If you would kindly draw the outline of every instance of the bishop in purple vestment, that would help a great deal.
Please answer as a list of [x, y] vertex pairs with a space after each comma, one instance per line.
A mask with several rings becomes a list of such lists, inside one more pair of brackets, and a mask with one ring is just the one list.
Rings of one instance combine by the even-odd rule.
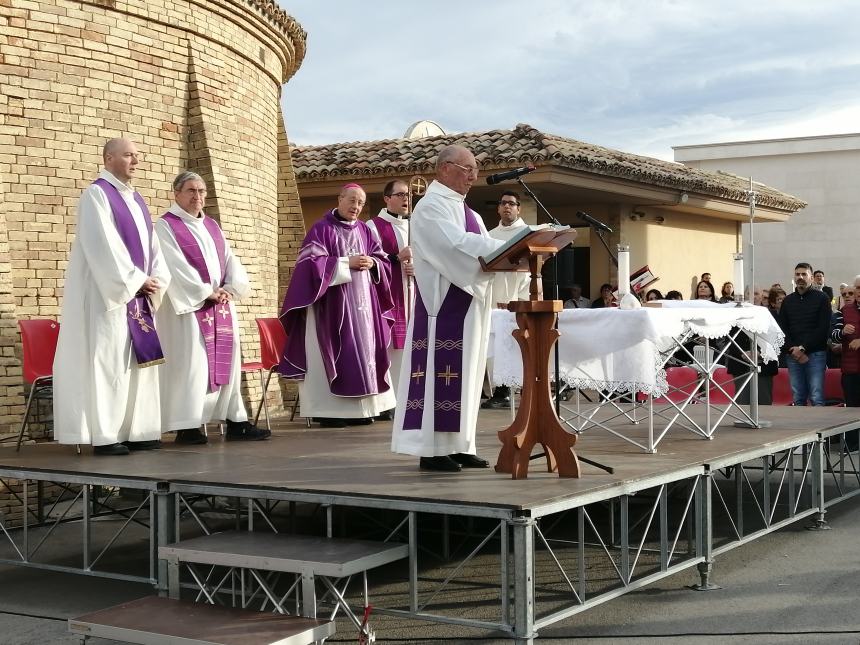
[[356, 184], [347, 184], [340, 192], [337, 208], [327, 212], [308, 232], [303, 242], [284, 301], [281, 317], [288, 339], [279, 368], [281, 375], [298, 380], [302, 416], [316, 419], [324, 427], [339, 427], [368, 423], [381, 412], [394, 407], [394, 388], [390, 380], [388, 350], [393, 322], [390, 281], [391, 269], [388, 258], [366, 224], [358, 218], [366, 200], [365, 191]]

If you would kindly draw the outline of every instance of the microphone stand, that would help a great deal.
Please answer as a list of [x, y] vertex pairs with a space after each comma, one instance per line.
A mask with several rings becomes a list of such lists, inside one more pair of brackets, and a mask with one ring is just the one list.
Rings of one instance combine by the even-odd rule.
[[[555, 414], [560, 418], [560, 370], [559, 337], [554, 346], [555, 390]], [[532, 199], [555, 226], [562, 226], [560, 222], [556, 219], [523, 180], [521, 176], [515, 179], [526, 194]], [[603, 470], [610, 474], [614, 474], [614, 468], [589, 459], [579, 455], [578, 460]], [[554, 289], [553, 299], [559, 301], [558, 256], [553, 264], [554, 274]], [[530, 456], [530, 460], [546, 457], [544, 452]], [[558, 315], [555, 324], [556, 331], [558, 328]], [[617, 266], [617, 258], [615, 261]]]

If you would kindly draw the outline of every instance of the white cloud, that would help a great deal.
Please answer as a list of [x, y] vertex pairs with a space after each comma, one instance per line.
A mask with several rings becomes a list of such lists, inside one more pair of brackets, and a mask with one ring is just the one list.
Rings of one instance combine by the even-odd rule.
[[546, 131], [628, 151], [671, 159], [671, 145], [857, 131], [860, 106], [860, 58], [854, 27], [857, 6], [847, 0], [803, 2], [781, 0], [766, 2], [667, 0], [538, 1], [502, 0], [470, 2], [441, 0], [431, 3], [302, 0], [282, 3], [308, 30], [308, 53], [301, 69], [285, 88], [283, 100], [289, 134], [296, 143], [316, 143], [400, 137], [410, 122], [429, 117], [450, 131], [475, 131], [510, 127], [524, 121]]

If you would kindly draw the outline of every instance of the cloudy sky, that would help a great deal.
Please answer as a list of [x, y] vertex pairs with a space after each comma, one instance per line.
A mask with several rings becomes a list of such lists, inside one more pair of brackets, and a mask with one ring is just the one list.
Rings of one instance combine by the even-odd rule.
[[449, 132], [507, 129], [524, 122], [547, 132], [636, 153], [672, 159], [672, 145], [860, 132], [860, 47], [856, 30], [860, 22], [860, 0], [745, 0], [428, 0], [277, 0], [308, 31], [308, 51], [302, 67], [284, 89], [283, 104], [290, 140], [299, 145], [401, 137], [409, 124], [422, 119], [434, 120]]

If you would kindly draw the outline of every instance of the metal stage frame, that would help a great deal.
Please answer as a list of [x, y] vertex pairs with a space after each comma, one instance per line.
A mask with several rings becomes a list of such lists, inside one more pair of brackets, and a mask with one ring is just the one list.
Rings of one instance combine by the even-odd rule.
[[[827, 529], [826, 512], [829, 506], [860, 494], [859, 454], [846, 448], [846, 433], [857, 434], [860, 422], [849, 410], [822, 412], [828, 419], [778, 429], [792, 409], [762, 408], [775, 427], [767, 430], [723, 429], [713, 441], [667, 438], [663, 443], [703, 453], [696, 459], [679, 459], [669, 468], [670, 458], [630, 450], [615, 457], [624, 461], [614, 477], [587, 470], [581, 480], [564, 480], [543, 472], [519, 483], [489, 471], [431, 476], [437, 488], [457, 478], [500, 493], [481, 502], [464, 492], [458, 496], [377, 493], [346, 483], [328, 488], [278, 485], [259, 477], [252, 482], [214, 481], [209, 473], [167, 468], [151, 475], [71, 471], [71, 455], [51, 469], [46, 453], [57, 453], [57, 446], [29, 446], [18, 456], [0, 454], [0, 479], [23, 481], [22, 500], [28, 500], [25, 525], [14, 529], [0, 518], [4, 554], [1, 563], [150, 583], [163, 595], [168, 589], [168, 563], [157, 559], [158, 547], [212, 531], [205, 515], [215, 509], [246, 530], [285, 531], [302, 508], [321, 509], [323, 532], [331, 538], [343, 530], [338, 521], [344, 514], [365, 514], [384, 529], [385, 541], [408, 543], [409, 563], [396, 570], [395, 593], [385, 593], [385, 603], [374, 598], [375, 582], [371, 571], [370, 593], [374, 613], [457, 625], [505, 635], [518, 643], [531, 643], [545, 627], [690, 567], [698, 569], [700, 589], [714, 588], [714, 560], [721, 554], [807, 517], [813, 528]], [[241, 583], [241, 606], [289, 612], [285, 597], [296, 589], [296, 579], [277, 580], [259, 573]], [[148, 571], [136, 574], [100, 567], [104, 555], [128, 539], [147, 551]], [[236, 580], [210, 571], [185, 580], [185, 588], [197, 588], [197, 596], [229, 604], [237, 594]], [[80, 563], [54, 563], [46, 553], [59, 525], [73, 522], [81, 531]], [[45, 513], [33, 507], [31, 492], [49, 483], [62, 484], [63, 495]], [[502, 411], [489, 419], [492, 430], [479, 433], [479, 447], [489, 454]], [[424, 576], [422, 560], [438, 557], [447, 561], [444, 576]], [[465, 581], [474, 592], [455, 604], [448, 590]], [[600, 458], [607, 461], [622, 442], [605, 436]], [[287, 448], [315, 431], [288, 431], [283, 442]], [[191, 459], [185, 451], [166, 449], [152, 459]], [[504, 501], [505, 491], [530, 490], [529, 499]], [[118, 521], [116, 530], [104, 531], [99, 524], [106, 515]], [[483, 578], [477, 581], [465, 573], [478, 562]], [[245, 453], [263, 459], [258, 445], [241, 448]], [[265, 451], [270, 460], [280, 439], [277, 435]], [[815, 412], [796, 408], [793, 413], [815, 420]], [[423, 478], [412, 461], [408, 467], [414, 479]], [[461, 554], [451, 550], [451, 537], [460, 541]], [[135, 491], [131, 503], [118, 489]], [[345, 597], [328, 595], [334, 608]], [[237, 445], [222, 446], [219, 460]], [[348, 580], [335, 587], [344, 595]], [[397, 468], [403, 459], [387, 456]]]

